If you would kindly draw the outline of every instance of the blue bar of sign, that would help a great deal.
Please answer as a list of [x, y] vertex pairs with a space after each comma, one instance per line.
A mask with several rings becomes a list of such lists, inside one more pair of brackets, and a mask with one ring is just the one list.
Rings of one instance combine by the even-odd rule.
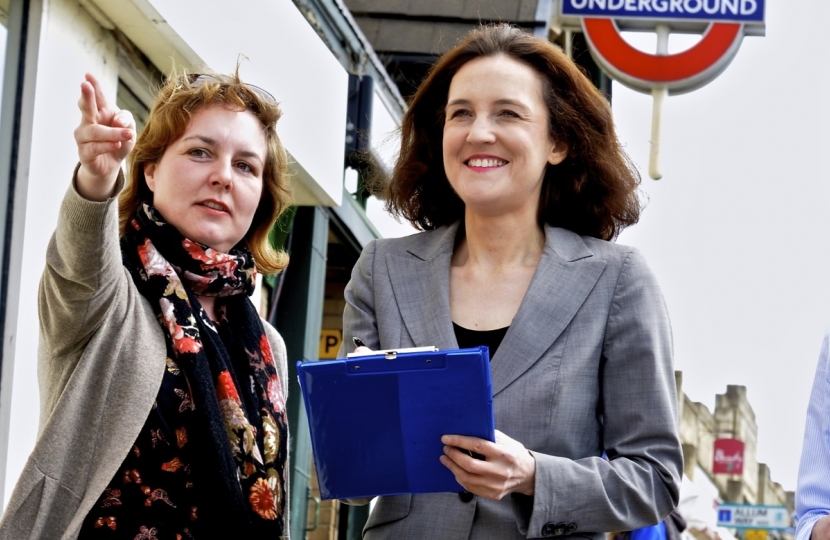
[[669, 20], [686, 20], [720, 22], [764, 23], [764, 0], [562, 0], [562, 14], [568, 16], [648, 19]]

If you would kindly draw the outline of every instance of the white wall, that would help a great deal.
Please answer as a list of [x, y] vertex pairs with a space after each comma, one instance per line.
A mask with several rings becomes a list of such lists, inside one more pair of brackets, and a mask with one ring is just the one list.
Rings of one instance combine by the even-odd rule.
[[[207, 65], [221, 72], [233, 71], [240, 54], [247, 58], [243, 64], [243, 73], [250, 81], [271, 91], [282, 104], [283, 116], [279, 123], [278, 131], [289, 151], [309, 177], [306, 182], [322, 188], [317, 193], [321, 200], [319, 204], [337, 205], [341, 203], [348, 83], [348, 74], [291, 1], [283, 0], [234, 0], [231, 7], [227, 0], [147, 0], [160, 14], [172, 30], [196, 52]], [[143, 0], [134, 0], [137, 5]]]
[[[7, 31], [6, 27], [0, 24], [0, 73], [3, 73], [4, 67], [7, 35]], [[0, 84], [0, 99], [2, 99], [2, 84]]]
[[205, 66], [220, 72], [232, 72], [240, 58], [242, 79], [269, 90], [281, 103], [284, 114], [278, 125], [280, 136], [289, 153], [296, 161], [294, 168], [299, 203], [333, 206], [341, 204], [348, 80], [346, 71], [292, 2], [285, 0], [235, 0], [230, 8], [227, 0], [93, 0], [101, 12], [134, 41], [161, 70], [168, 71], [174, 57], [178, 64], [197, 70]]
[[77, 161], [77, 153], [72, 133], [80, 119], [77, 103], [80, 93], [80, 84], [86, 72], [92, 72], [98, 77], [114, 100], [117, 81], [115, 42], [91, 20], [77, 3], [70, 0], [52, 0], [46, 3], [37, 74], [33, 134], [23, 252], [23, 269], [20, 287], [20, 304], [15, 351], [8, 461], [3, 502], [4, 507], [35, 440], [38, 420], [38, 392], [36, 376], [36, 352], [38, 337], [36, 302], [37, 284], [44, 265], [45, 248], [56, 223], [57, 209], [70, 181], [72, 170]]

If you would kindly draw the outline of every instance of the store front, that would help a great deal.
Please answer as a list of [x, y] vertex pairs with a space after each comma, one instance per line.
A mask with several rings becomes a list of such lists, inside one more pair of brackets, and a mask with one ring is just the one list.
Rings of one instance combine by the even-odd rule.
[[[260, 305], [287, 340], [290, 361], [318, 358], [321, 327], [338, 327], [337, 309], [342, 310], [342, 290], [362, 247], [379, 234], [365, 213], [365, 198], [352, 195], [358, 188], [344, 189], [345, 152], [350, 63], [321, 34], [294, 3], [257, 0], [240, 0], [232, 5], [218, 0], [0, 0], [0, 67], [4, 62], [0, 130], [0, 238], [5, 238], [0, 298], [3, 342], [0, 387], [0, 487], [4, 507], [37, 435], [37, 381], [34, 349], [38, 339], [36, 295], [47, 243], [56, 224], [58, 209], [78, 156], [71, 133], [80, 121], [77, 105], [81, 80], [87, 72], [95, 74], [118, 106], [132, 111], [141, 130], [153, 99], [153, 90], [174, 65], [194, 73], [206, 67], [218, 72], [231, 72], [238, 66], [243, 79], [269, 90], [280, 101], [284, 114], [277, 129], [290, 156], [295, 205], [278, 238], [291, 251], [291, 265], [283, 277], [265, 279]], [[292, 455], [292, 535], [302, 538], [308, 497], [305, 487], [310, 473], [310, 450], [303, 436], [304, 420], [296, 391], [291, 393]], [[379, 85], [377, 115], [386, 133], [396, 127], [402, 106], [399, 96], [382, 96], [388, 86]], [[334, 12], [330, 18], [346, 29], [350, 23], [347, 14]]]

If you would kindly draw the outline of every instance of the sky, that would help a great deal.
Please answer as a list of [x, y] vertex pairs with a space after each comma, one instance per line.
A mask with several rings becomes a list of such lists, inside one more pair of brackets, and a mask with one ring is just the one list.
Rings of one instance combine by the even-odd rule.
[[[830, 7], [826, 0], [766, 0], [766, 37], [745, 37], [737, 56], [721, 76], [698, 91], [668, 98], [664, 103], [661, 144], [661, 181], [648, 178], [652, 98], [613, 83], [613, 107], [619, 138], [643, 175], [642, 192], [648, 203], [638, 224], [623, 232], [617, 242], [640, 248], [655, 273], [666, 298], [673, 326], [676, 368], [683, 371], [683, 392], [714, 411], [716, 394], [725, 394], [728, 385], [744, 385], [758, 425], [757, 460], [770, 466], [772, 479], [788, 490], [795, 489], [808, 398], [823, 335], [830, 327], [830, 211], [830, 188], [826, 160], [830, 153], [828, 82], [825, 54], [830, 53], [830, 38], [826, 30]], [[624, 34], [629, 43], [650, 53], [656, 50], [655, 33]], [[395, 236], [409, 230], [385, 219], [373, 207], [372, 214], [384, 234]], [[671, 35], [670, 54], [690, 47], [700, 36]]]
[[[830, 46], [825, 28], [830, 6], [820, 0], [767, 1], [766, 37], [746, 37], [733, 63], [719, 78], [696, 92], [667, 98], [663, 107], [662, 179], [656, 182], [647, 177], [652, 97], [614, 85], [613, 106], [619, 136], [644, 175], [642, 187], [649, 200], [640, 223], [620, 235], [619, 242], [640, 247], [655, 272], [666, 297], [674, 330], [676, 368], [683, 371], [683, 389], [692, 400], [702, 402], [713, 411], [716, 394], [725, 392], [728, 384], [744, 385], [758, 424], [758, 461], [770, 465], [772, 479], [790, 491], [795, 489], [807, 404], [822, 337], [830, 325], [830, 240], [827, 236], [830, 190], [825, 159], [830, 153], [830, 137], [824, 125], [830, 118], [825, 96], [830, 89], [823, 58]], [[654, 48], [654, 34], [630, 36], [630, 43], [649, 37]], [[678, 44], [690, 44], [688, 36], [680, 36]]]

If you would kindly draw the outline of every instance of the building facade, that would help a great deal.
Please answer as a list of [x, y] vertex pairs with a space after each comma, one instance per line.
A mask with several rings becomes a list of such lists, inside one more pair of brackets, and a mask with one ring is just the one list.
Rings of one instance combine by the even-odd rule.
[[[753, 505], [786, 506], [790, 516], [794, 511], [794, 492], [786, 490], [772, 479], [772, 472], [766, 464], [757, 462], [758, 428], [745, 386], [729, 385], [725, 393], [716, 395], [715, 408], [712, 412], [702, 403], [692, 401], [682, 390], [682, 372], [676, 372], [679, 400], [678, 406], [679, 430], [684, 457], [684, 483], [681, 492], [680, 510], [685, 512], [692, 533], [699, 538], [711, 540], [719, 537], [724, 540], [729, 532], [717, 529], [716, 502], [726, 502]], [[715, 473], [715, 442], [720, 439], [734, 439], [743, 442], [742, 471], [738, 474]], [[769, 534], [774, 537], [782, 537], [789, 533], [776, 531]], [[746, 531], [731, 531], [742, 538], [746, 538]]]

